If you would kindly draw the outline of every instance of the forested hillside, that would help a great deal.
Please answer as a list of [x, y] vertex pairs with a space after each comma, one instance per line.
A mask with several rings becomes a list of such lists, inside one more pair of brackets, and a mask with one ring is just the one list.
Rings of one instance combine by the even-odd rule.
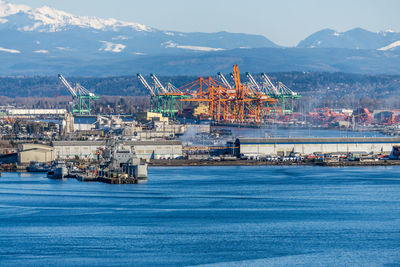
[[[346, 106], [368, 100], [371, 104], [397, 106], [397, 100], [400, 93], [400, 75], [395, 76], [391, 75], [369, 75], [338, 73], [300, 72], [288, 72], [284, 73], [273, 73], [269, 75], [273, 82], [281, 81], [290, 88], [304, 96], [303, 99], [308, 99], [306, 104], [315, 106], [317, 102], [330, 102], [332, 106]], [[69, 94], [65, 87], [60, 83], [57, 77], [4, 77], [0, 79], [0, 95], [13, 98], [18, 97], [45, 97], [68, 96]], [[101, 96], [147, 96], [148, 92], [142, 85], [136, 76], [124, 76], [120, 77], [92, 78], [81, 78], [67, 77], [71, 84], [78, 82], [91, 91]], [[182, 86], [198, 78], [194, 76], [159, 76], [160, 82], [165, 83], [170, 82], [177, 87]], [[252, 74], [260, 84], [262, 80], [259, 74]], [[228, 81], [233, 83], [228, 74], [226, 74]], [[151, 85], [151, 79], [147, 76], [145, 77]], [[243, 76], [241, 81], [246, 82], [247, 78]]]

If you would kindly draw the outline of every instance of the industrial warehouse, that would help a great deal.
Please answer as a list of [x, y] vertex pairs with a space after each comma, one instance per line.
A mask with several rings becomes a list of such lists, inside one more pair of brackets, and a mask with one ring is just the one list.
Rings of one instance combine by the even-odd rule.
[[[119, 147], [123, 150], [135, 154], [138, 158], [150, 160], [151, 159], [173, 159], [182, 158], [182, 142], [174, 140], [161, 140], [157, 141], [122, 141]], [[72, 159], [76, 158], [87, 159], [97, 159], [99, 154], [106, 148], [106, 141], [75, 141], [71, 142], [63, 141], [56, 141], [51, 144], [54, 148], [56, 156], [61, 159]]]
[[255, 158], [268, 155], [289, 156], [290, 154], [297, 153], [301, 155], [324, 154], [340, 153], [344, 154], [353, 153], [363, 153], [368, 154], [391, 153], [393, 146], [400, 146], [400, 138], [395, 138], [240, 138], [236, 140], [235, 145], [236, 149], [234, 154], [239, 157], [243, 156]]

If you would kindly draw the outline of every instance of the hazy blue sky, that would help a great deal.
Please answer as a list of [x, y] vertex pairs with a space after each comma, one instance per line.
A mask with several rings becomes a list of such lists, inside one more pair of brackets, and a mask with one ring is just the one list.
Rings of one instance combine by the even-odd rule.
[[189, 32], [197, 31], [206, 32], [228, 31], [233, 32], [260, 34], [281, 45], [293, 46], [310, 34], [324, 28], [330, 28], [340, 31], [345, 31], [355, 27], [361, 27], [371, 31], [378, 31], [390, 29], [400, 32], [400, 0], [278, 0], [272, 1], [264, 0], [203, 0], [199, 1], [187, 0], [91, 0], [8, 0], [12, 3], [26, 4], [35, 7], [46, 5], [78, 15], [88, 15], [106, 18], [110, 17], [123, 20], [142, 23], [159, 29]]

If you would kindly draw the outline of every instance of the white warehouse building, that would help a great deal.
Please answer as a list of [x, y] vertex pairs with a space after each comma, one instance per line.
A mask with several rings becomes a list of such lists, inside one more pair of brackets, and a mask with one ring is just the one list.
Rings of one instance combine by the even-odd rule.
[[[145, 159], [176, 159], [182, 157], [182, 142], [175, 140], [158, 140], [156, 141], [121, 141], [118, 145], [118, 149], [135, 153], [138, 158]], [[56, 157], [62, 159], [73, 159], [77, 157], [81, 159], [97, 159], [97, 154], [106, 148], [106, 141], [55, 141], [51, 144], [53, 145]]]
[[60, 159], [73, 159], [77, 157], [81, 159], [96, 159], [99, 148], [104, 149], [106, 144], [106, 141], [53, 141], [52, 145], [55, 151], [56, 157]]
[[291, 153], [299, 153], [304, 155], [308, 155], [316, 153], [326, 154], [333, 153], [348, 153], [361, 152], [377, 154], [380, 153], [390, 153], [393, 146], [400, 146], [400, 138], [383, 137], [375, 138], [373, 138], [240, 138], [235, 141], [235, 156], [241, 156], [256, 157], [268, 155], [288, 155]]
[[30, 116], [49, 115], [64, 115], [68, 112], [67, 111], [66, 109], [7, 109], [6, 111], [7, 115], [12, 116]]
[[137, 157], [143, 159], [177, 159], [182, 157], [182, 142], [177, 140], [158, 140], [156, 141], [126, 141], [122, 144], [124, 148], [136, 153]]

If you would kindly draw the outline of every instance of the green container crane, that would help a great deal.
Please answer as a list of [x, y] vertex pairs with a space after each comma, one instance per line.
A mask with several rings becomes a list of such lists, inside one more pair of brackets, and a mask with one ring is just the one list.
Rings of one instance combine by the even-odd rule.
[[153, 112], [160, 113], [164, 116], [173, 118], [182, 111], [182, 104], [181, 99], [188, 98], [188, 96], [182, 95], [178, 93], [174, 93], [176, 89], [171, 83], [167, 83], [165, 88], [154, 74], [149, 74], [154, 83], [153, 87], [149, 85], [142, 75], [138, 72], [137, 76], [145, 88], [149, 91], [151, 99], [150, 100], [150, 111]]
[[291, 114], [293, 113], [294, 104], [294, 100], [301, 98], [301, 95], [300, 95], [292, 90], [286, 86], [281, 82], [278, 82], [278, 85], [276, 86], [272, 83], [268, 76], [264, 73], [262, 73], [261, 76], [262, 77], [264, 81], [262, 85], [262, 87], [268, 95], [275, 98], [280, 100], [280, 102], [282, 110], [282, 115]]
[[58, 76], [60, 80], [72, 95], [72, 114], [77, 115], [91, 115], [91, 110], [92, 102], [100, 98], [96, 95], [92, 93], [82, 86], [79, 84], [77, 82], [73, 88], [64, 77], [60, 74]]

